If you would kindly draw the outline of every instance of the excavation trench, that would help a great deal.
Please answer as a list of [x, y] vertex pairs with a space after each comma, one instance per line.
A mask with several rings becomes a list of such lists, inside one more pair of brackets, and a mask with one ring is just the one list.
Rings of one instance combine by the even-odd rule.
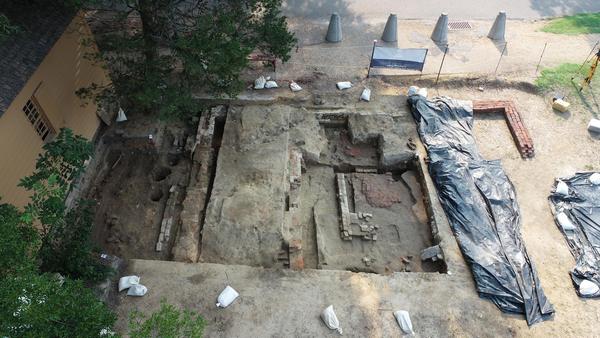
[[[434, 261], [421, 259], [422, 251], [436, 245], [431, 214], [427, 201], [429, 195], [424, 190], [422, 169], [414, 154], [409, 152], [389, 155], [390, 150], [381, 143], [402, 142], [399, 136], [385, 134], [397, 129], [393, 120], [384, 116], [385, 128], [357, 130], [357, 121], [349, 121], [350, 114], [326, 113], [295, 115], [287, 110], [241, 107], [229, 111], [227, 117], [214, 123], [212, 147], [203, 157], [211, 158], [208, 183], [200, 214], [199, 259], [205, 262], [299, 269], [324, 269], [379, 273], [404, 272], [444, 272], [446, 268], [442, 256], [436, 256]], [[380, 126], [379, 120], [369, 123]]]
[[[208, 262], [282, 268], [343, 270], [384, 274], [395, 272], [446, 272], [442, 254], [421, 260], [423, 250], [436, 246], [434, 217], [429, 202], [431, 194], [424, 183], [425, 173], [413, 151], [406, 148], [407, 140], [403, 125], [390, 115], [337, 112], [308, 112], [284, 106], [216, 106], [202, 113], [195, 131], [156, 133], [152, 142], [142, 137], [121, 140], [128, 147], [110, 154], [96, 194], [105, 200], [97, 213], [98, 221], [103, 223], [108, 251], [126, 258], [164, 259], [187, 262]], [[142, 196], [145, 202], [132, 211], [123, 202]]]

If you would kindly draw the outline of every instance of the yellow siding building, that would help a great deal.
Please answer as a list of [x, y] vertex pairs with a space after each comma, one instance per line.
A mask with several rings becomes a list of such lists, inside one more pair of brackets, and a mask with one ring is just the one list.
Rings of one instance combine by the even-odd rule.
[[26, 13], [26, 18], [20, 17], [20, 13], [5, 13], [13, 23], [21, 27], [21, 32], [0, 44], [0, 203], [9, 203], [22, 207], [28, 202], [29, 196], [28, 192], [17, 186], [20, 179], [33, 171], [38, 154], [42, 151], [43, 144], [50, 141], [60, 128], [66, 127], [91, 140], [95, 135], [102, 122], [97, 113], [97, 106], [92, 102], [84, 102], [75, 93], [79, 88], [87, 86], [93, 82], [99, 84], [109, 84], [107, 72], [101, 67], [86, 59], [85, 54], [96, 49], [95, 45], [89, 43], [91, 32], [82, 14], [73, 14], [58, 7]]

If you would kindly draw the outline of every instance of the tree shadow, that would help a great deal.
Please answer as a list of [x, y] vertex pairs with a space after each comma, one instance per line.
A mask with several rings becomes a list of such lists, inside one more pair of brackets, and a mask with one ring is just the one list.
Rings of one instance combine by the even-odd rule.
[[[539, 13], [543, 16], [554, 17], [556, 16], [571, 15], [582, 13], [589, 13], [600, 12], [600, 1], [596, 0], [530, 0], [531, 4], [531, 8]], [[586, 35], [580, 35], [588, 42], [591, 47], [598, 41], [598, 34], [588, 34]], [[576, 18], [573, 18], [575, 22], [580, 21]]]
[[[351, 11], [347, 0], [287, 0], [282, 6], [282, 13], [292, 22], [297, 21], [299, 31], [304, 38], [300, 39], [297, 46], [301, 47], [319, 45], [329, 45], [325, 40], [325, 36], [327, 32], [328, 26], [325, 22], [329, 22], [332, 13], [336, 13], [341, 17], [342, 33], [345, 39], [346, 31], [355, 30], [366, 27], [361, 16]], [[311, 21], [316, 22], [324, 24], [307, 24], [306, 21]]]
[[559, 16], [587, 12], [600, 12], [600, 1], [596, 0], [530, 0], [530, 7], [537, 12], [546, 17]]
[[[574, 90], [586, 109], [591, 113], [594, 118], [599, 118], [600, 114], [600, 104], [597, 99], [593, 89], [590, 85], [586, 90], [580, 91], [577, 85], [573, 81], [572, 83]], [[591, 98], [591, 102], [586, 96], [585, 93], [589, 93], [589, 97]]]
[[314, 20], [329, 20], [331, 13], [338, 13], [342, 19], [342, 23], [355, 23], [355, 21], [362, 21], [361, 18], [350, 10], [347, 0], [287, 0], [282, 6], [282, 13], [286, 16]]

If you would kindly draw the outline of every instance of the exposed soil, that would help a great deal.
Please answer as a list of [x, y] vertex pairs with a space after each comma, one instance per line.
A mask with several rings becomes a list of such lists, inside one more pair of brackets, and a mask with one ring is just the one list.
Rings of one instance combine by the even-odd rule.
[[[105, 252], [125, 259], [136, 258], [166, 260], [170, 255], [170, 246], [175, 236], [160, 253], [155, 248], [171, 186], [179, 184], [185, 186], [190, 164], [173, 145], [175, 135], [181, 134], [185, 127], [176, 125], [171, 127], [174, 133], [166, 129], [157, 138], [156, 131], [159, 127], [158, 123], [142, 117], [139, 121], [127, 122], [112, 129], [102, 138], [102, 148], [107, 149], [105, 154], [97, 154], [104, 157], [87, 197], [96, 201], [93, 239]], [[153, 134], [153, 142], [148, 138], [148, 134]], [[173, 227], [172, 232], [175, 233], [177, 229]]]
[[322, 156], [321, 162], [335, 167], [338, 172], [348, 171], [353, 167], [369, 167], [376, 168], [378, 156], [375, 145], [367, 143], [352, 143], [347, 129], [343, 128], [333, 128], [328, 127], [324, 128], [328, 143], [327, 151]]
[[360, 178], [360, 190], [366, 199], [366, 200], [370, 206], [380, 208], [390, 208], [393, 204], [402, 202], [402, 192], [398, 189], [389, 189], [390, 183], [395, 181], [390, 177], [383, 177], [386, 179], [381, 179], [381, 176], [377, 175], [365, 175]]

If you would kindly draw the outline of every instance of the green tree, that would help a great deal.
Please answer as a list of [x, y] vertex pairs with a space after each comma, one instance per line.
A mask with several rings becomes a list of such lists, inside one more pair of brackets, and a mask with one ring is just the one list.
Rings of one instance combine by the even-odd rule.
[[42, 272], [56, 272], [74, 279], [82, 279], [88, 281], [100, 281], [113, 272], [109, 266], [105, 265], [98, 259], [99, 253], [91, 241], [91, 233], [93, 225], [93, 210], [89, 201], [80, 201], [78, 205], [68, 211], [63, 221], [53, 224], [50, 228], [48, 232], [44, 237], [43, 242], [38, 252], [38, 256], [40, 263], [40, 268]]
[[75, 281], [67, 278], [61, 281], [55, 275], [29, 273], [20, 275], [10, 275], [0, 279], [0, 337], [101, 337], [102, 333], [109, 332], [117, 318], [105, 304], [98, 300], [90, 289], [85, 287], [81, 281]]
[[21, 212], [13, 206], [8, 204], [0, 204], [0, 276], [6, 276], [12, 274], [19, 274], [23, 272], [33, 271], [36, 269], [35, 252], [38, 246], [39, 236], [36, 230], [31, 225], [21, 223]]
[[[125, 0], [125, 6], [115, 6], [114, 1], [93, 4], [111, 10], [113, 15], [106, 25], [97, 25], [95, 36], [101, 52], [93, 57], [110, 68], [113, 84], [109, 86], [92, 85], [77, 92], [83, 97], [99, 99], [117, 98], [124, 104], [139, 110], [158, 112], [162, 118], [183, 117], [190, 113], [195, 113], [199, 108], [192, 94], [197, 90], [207, 90], [215, 95], [235, 95], [244, 89], [240, 74], [248, 65], [248, 55], [254, 51], [259, 51], [286, 62], [290, 57], [290, 52], [297, 39], [288, 31], [286, 19], [280, 14], [281, 0], [224, 0], [218, 1], [196, 0], [187, 1], [175, 0], [143, 0], [133, 1]], [[131, 28], [132, 17], [139, 19], [139, 25]]]
[[155, 312], [148, 318], [144, 316], [141, 312], [135, 310], [130, 313], [129, 330], [129, 336], [132, 338], [146, 338], [151, 337], [174, 338], [193, 338], [202, 337], [206, 322], [200, 315], [188, 310], [181, 311], [163, 300], [159, 310]]
[[20, 216], [24, 224], [38, 224], [41, 228], [41, 239], [37, 257], [40, 262], [40, 269], [44, 272], [57, 272], [75, 279], [82, 279], [90, 281], [97, 281], [105, 277], [111, 270], [96, 258], [98, 256], [90, 238], [93, 222], [93, 215], [90, 202], [82, 201], [68, 211], [65, 200], [70, 189], [71, 182], [79, 176], [85, 167], [85, 162], [91, 157], [93, 150], [92, 144], [84, 138], [75, 134], [69, 129], [62, 128], [52, 142], [45, 144], [42, 152], [36, 162], [36, 167], [33, 173], [21, 180], [20, 186], [24, 187], [32, 192], [31, 201], [25, 208], [25, 212]]
[[[39, 156], [34, 173], [22, 180], [21, 185], [33, 192], [32, 200], [22, 212], [10, 204], [0, 204], [0, 337], [100, 337], [102, 332], [108, 333], [116, 318], [106, 305], [96, 298], [91, 289], [84, 287], [83, 280], [74, 280], [68, 277], [87, 280], [99, 279], [109, 269], [93, 259], [89, 235], [92, 223], [90, 209], [84, 205], [67, 211], [65, 200], [70, 184], [82, 170], [91, 153], [91, 145], [84, 138], [74, 135], [69, 129], [62, 129], [54, 141], [44, 146], [44, 153]], [[39, 274], [39, 267], [44, 271], [61, 273], [67, 277], [58, 278], [50, 274]], [[39, 232], [36, 227], [43, 228]]]
[[93, 145], [81, 136], [73, 134], [72, 130], [65, 128], [61, 128], [58, 135], [52, 141], [44, 145], [42, 153], [38, 156], [34, 172], [30, 175], [21, 179], [19, 185], [32, 192], [31, 201], [26, 207], [22, 218], [26, 223], [31, 223], [35, 220], [39, 221], [44, 234], [50, 231], [49, 227], [63, 221], [66, 211], [65, 200], [70, 188], [71, 182], [80, 175], [85, 166], [85, 162], [90, 158], [93, 152]]

